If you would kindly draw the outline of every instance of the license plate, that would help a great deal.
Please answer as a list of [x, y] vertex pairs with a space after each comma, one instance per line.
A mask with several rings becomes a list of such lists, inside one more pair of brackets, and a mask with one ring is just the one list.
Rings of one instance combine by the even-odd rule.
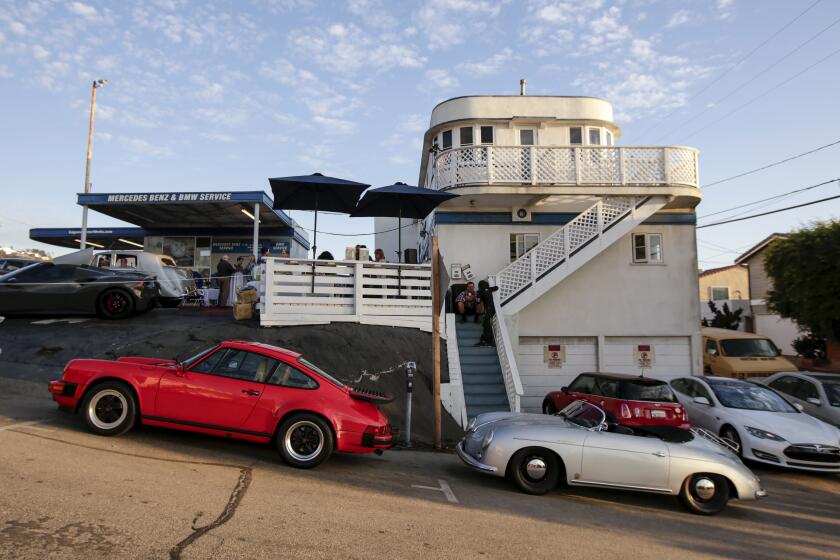
[[667, 414], [666, 411], [662, 410], [653, 410], [650, 415], [654, 418], [667, 418]]

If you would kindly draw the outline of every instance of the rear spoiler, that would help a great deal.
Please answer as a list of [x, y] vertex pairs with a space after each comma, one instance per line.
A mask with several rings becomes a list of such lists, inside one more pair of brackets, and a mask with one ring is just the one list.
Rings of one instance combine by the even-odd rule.
[[349, 394], [352, 398], [377, 404], [383, 404], [391, 402], [396, 398], [393, 395], [370, 389], [365, 389], [348, 386]]

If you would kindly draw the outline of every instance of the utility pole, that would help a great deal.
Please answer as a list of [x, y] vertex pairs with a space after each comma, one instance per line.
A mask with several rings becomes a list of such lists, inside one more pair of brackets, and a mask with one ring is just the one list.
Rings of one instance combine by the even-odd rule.
[[431, 242], [432, 280], [431, 284], [432, 294], [432, 308], [433, 364], [433, 392], [434, 414], [434, 447], [439, 450], [442, 446], [442, 427], [440, 391], [441, 375], [440, 315], [441, 307], [439, 249], [437, 235], [432, 235]]
[[[83, 192], [86, 194], [90, 192], [90, 173], [92, 154], [92, 147], [94, 128], [94, 119], [96, 95], [96, 90], [108, 83], [106, 79], [100, 79], [92, 82], [91, 102], [89, 124], [89, 135], [87, 151], [86, 168], [84, 186]], [[82, 224], [80, 238], [80, 249], [86, 249], [88, 207], [84, 204], [83, 209]]]

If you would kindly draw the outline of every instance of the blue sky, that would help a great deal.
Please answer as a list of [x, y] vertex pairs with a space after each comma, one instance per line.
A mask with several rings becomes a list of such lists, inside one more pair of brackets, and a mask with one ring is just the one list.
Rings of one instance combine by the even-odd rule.
[[[712, 182], [840, 139], [840, 54], [792, 78], [840, 47], [840, 5], [836, 0], [823, 0], [761, 48], [754, 49], [815, 2], [759, 0], [603, 0], [553, 1], [428, 0], [423, 2], [277, 0], [214, 2], [159, 0], [107, 2], [0, 0], [0, 189], [0, 245], [35, 246], [28, 238], [29, 227], [76, 227], [81, 219], [75, 196], [83, 186], [90, 80], [107, 77], [109, 84], [99, 92], [92, 178], [94, 192], [268, 189], [267, 177], [319, 171], [379, 185], [417, 181], [421, 140], [434, 104], [458, 95], [518, 93], [518, 79], [527, 77], [529, 94], [598, 95], [613, 102], [625, 145], [689, 145], [701, 149], [701, 182]], [[838, 146], [766, 171], [709, 188], [698, 210], [699, 216], [840, 176]], [[702, 268], [720, 266], [769, 233], [840, 215], [840, 200], [698, 232]], [[373, 220], [328, 216], [318, 222], [323, 231], [370, 232]], [[765, 210], [840, 193], [836, 183], [783, 200]], [[319, 235], [319, 247], [337, 252], [349, 239]], [[91, 226], [115, 225], [112, 219], [92, 212]], [[306, 227], [312, 227], [309, 213], [292, 213]]]

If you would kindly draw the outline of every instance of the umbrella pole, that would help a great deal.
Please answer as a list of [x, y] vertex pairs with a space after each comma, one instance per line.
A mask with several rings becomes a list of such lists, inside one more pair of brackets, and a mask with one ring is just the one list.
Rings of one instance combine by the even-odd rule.
[[311, 293], [314, 294], [315, 280], [315, 260], [317, 256], [317, 229], [318, 207], [318, 199], [316, 194], [315, 205], [314, 227], [313, 230], [313, 258], [311, 270]]
[[[403, 252], [402, 254], [401, 231], [401, 220], [402, 210], [401, 205], [399, 209], [398, 226], [398, 248], [399, 252], [398, 259], [399, 264], [402, 264]], [[402, 296], [401, 295], [401, 273], [402, 267], [398, 265], [398, 297]]]

